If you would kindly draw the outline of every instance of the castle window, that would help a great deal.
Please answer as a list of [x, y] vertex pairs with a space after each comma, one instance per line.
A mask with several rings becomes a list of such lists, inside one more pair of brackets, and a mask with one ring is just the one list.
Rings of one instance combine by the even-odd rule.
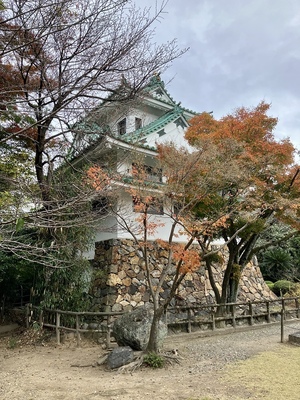
[[142, 128], [142, 119], [137, 117], [135, 119], [135, 130], [137, 130], [141, 128]]
[[146, 200], [138, 196], [133, 196], [133, 210], [134, 212], [143, 213], [147, 210], [147, 214], [162, 215], [164, 214], [163, 205], [163, 201], [161, 198], [157, 198], [152, 196], [148, 196]]
[[119, 135], [123, 135], [126, 134], [126, 118], [125, 118], [119, 122], [118, 123], [118, 133]]
[[134, 175], [140, 179], [144, 179], [146, 181], [161, 183], [162, 181], [162, 170], [161, 168], [157, 168], [150, 166], [145, 165], [141, 165], [134, 163], [132, 165], [133, 176]]
[[162, 169], [158, 168], [154, 168], [150, 166], [146, 166], [145, 164], [144, 169], [146, 173], [146, 178], [148, 181], [161, 183], [162, 181]]
[[109, 203], [107, 198], [105, 197], [101, 197], [97, 199], [94, 199], [91, 204], [92, 210], [93, 211], [100, 215], [104, 215], [108, 214], [109, 210]]

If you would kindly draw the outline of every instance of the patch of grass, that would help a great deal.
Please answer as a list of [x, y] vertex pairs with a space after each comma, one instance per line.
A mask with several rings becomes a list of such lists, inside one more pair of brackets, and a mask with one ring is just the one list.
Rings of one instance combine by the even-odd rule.
[[12, 338], [9, 338], [8, 344], [8, 348], [10, 349], [14, 349], [16, 348], [18, 343], [16, 338], [14, 337], [10, 337]]
[[164, 358], [159, 355], [155, 353], [149, 353], [144, 356], [144, 360], [143, 361], [144, 363], [152, 368], [162, 368], [164, 365]]
[[38, 331], [41, 330], [41, 326], [40, 325], [37, 321], [33, 321], [32, 326], [32, 327], [34, 331]]
[[190, 398], [186, 400], [212, 400], [214, 399], [207, 397], [203, 397], [205, 398], [201, 398], [195, 399], [197, 398]]
[[238, 388], [238, 391], [245, 390], [249, 393], [247, 398], [260, 398], [266, 400], [287, 400], [299, 400], [300, 385], [299, 384], [300, 354], [300, 347], [286, 344], [273, 351], [264, 352], [247, 360], [236, 363], [228, 367], [222, 374], [222, 380], [227, 386]]

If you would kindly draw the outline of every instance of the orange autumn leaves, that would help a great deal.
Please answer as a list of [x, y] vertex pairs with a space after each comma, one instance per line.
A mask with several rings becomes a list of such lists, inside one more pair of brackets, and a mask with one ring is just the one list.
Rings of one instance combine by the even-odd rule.
[[288, 139], [279, 142], [275, 140], [273, 132], [277, 123], [277, 119], [267, 115], [270, 105], [264, 102], [260, 102], [254, 109], [249, 109], [242, 107], [234, 111], [234, 113], [217, 120], [209, 113], [203, 113], [193, 118], [190, 122], [191, 125], [185, 136], [189, 143], [197, 147], [205, 145], [207, 141], [216, 145], [219, 151], [235, 148], [236, 152], [235, 156], [241, 159], [260, 162], [262, 158], [266, 157], [269, 162], [275, 163], [290, 164], [293, 160], [293, 155], [294, 147]]
[[199, 251], [192, 249], [185, 249], [183, 245], [179, 244], [174, 244], [173, 247], [173, 257], [176, 262], [180, 264], [179, 271], [182, 275], [183, 274], [196, 272], [200, 267], [200, 263], [201, 261], [199, 253]]
[[[49, 58], [42, 49], [42, 44], [36, 37], [34, 33], [18, 25], [7, 22], [0, 17], [1, 29], [0, 36], [3, 43], [3, 52], [0, 58], [0, 99], [1, 121], [5, 121], [3, 129], [6, 135], [6, 139], [13, 139], [19, 141], [23, 141], [30, 149], [35, 149], [36, 144], [39, 140], [38, 133], [39, 123], [37, 125], [36, 116], [42, 112], [39, 108], [42, 102], [41, 98], [44, 88], [51, 85], [57, 88], [58, 84], [55, 80], [48, 77], [42, 86], [42, 81], [45, 72], [41, 67]], [[48, 140], [51, 148], [56, 145], [59, 140]], [[35, 102], [34, 97], [34, 93], [38, 93], [39, 102]], [[34, 113], [30, 112], [34, 109]]]
[[277, 123], [277, 119], [266, 115], [271, 105], [262, 102], [252, 109], [242, 107], [219, 120], [214, 119], [210, 113], [203, 113], [195, 117], [190, 121], [191, 125], [185, 136], [189, 143], [202, 153], [209, 152], [214, 154], [206, 165], [207, 172], [214, 170], [216, 179], [219, 179], [220, 187], [223, 191], [228, 186], [230, 191], [235, 190], [235, 199], [239, 198], [240, 206], [250, 211], [259, 208], [269, 208], [283, 215], [282, 210], [295, 210], [295, 201], [299, 203], [300, 183], [298, 171], [300, 166], [293, 165], [295, 149], [289, 139], [277, 141], [273, 133]]
[[101, 191], [105, 189], [110, 182], [110, 179], [107, 173], [100, 167], [96, 165], [90, 167], [89, 168], [86, 172], [84, 179], [84, 182], [95, 190], [97, 191]]
[[192, 273], [196, 271], [200, 268], [201, 258], [199, 253], [196, 249], [190, 248], [186, 248], [184, 244], [180, 243], [172, 243], [172, 244], [160, 239], [155, 240], [161, 248], [168, 251], [172, 256], [172, 258], [176, 265], [179, 270], [178, 272], [184, 275], [188, 273]]

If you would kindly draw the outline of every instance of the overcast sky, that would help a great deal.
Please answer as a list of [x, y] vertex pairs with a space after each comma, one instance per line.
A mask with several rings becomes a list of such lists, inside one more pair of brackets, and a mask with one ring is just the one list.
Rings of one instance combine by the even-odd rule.
[[[280, 119], [275, 133], [277, 138], [289, 138], [300, 150], [300, 0], [169, 0], [162, 21], [156, 24], [156, 41], [161, 42], [177, 38], [178, 44], [181, 48], [190, 47], [189, 51], [174, 63], [162, 77], [165, 82], [171, 81], [166, 88], [176, 101], [181, 101], [183, 106], [198, 112], [213, 111], [215, 118], [219, 118], [231, 112], [239, 106], [254, 107], [262, 100], [272, 104], [269, 114]], [[139, 6], [155, 7], [156, 0], [135, 0]]]

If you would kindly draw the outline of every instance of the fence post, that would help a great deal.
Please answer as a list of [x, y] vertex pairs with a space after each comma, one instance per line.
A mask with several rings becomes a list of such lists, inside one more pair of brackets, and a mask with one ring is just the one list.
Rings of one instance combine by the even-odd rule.
[[213, 311], [211, 315], [212, 317], [212, 331], [214, 331], [216, 327], [215, 324], [215, 316]]
[[282, 308], [281, 313], [281, 343], [285, 342], [284, 341], [284, 308]]
[[282, 305], [282, 309], [284, 313], [283, 316], [284, 314], [284, 319], [285, 317], [285, 299], [283, 298], [281, 299]]
[[253, 307], [251, 302], [249, 302], [249, 306], [250, 322], [251, 327], [253, 324]]
[[266, 301], [267, 309], [267, 321], [269, 324], [271, 320], [270, 315], [270, 302], [268, 301]]
[[56, 312], [56, 332], [57, 344], [60, 344], [61, 343], [60, 338], [60, 313], [58, 312]]
[[234, 329], [236, 326], [236, 312], [235, 305], [232, 305], [232, 323]]
[[41, 309], [39, 316], [39, 324], [41, 330], [43, 327], [43, 309]]
[[296, 316], [299, 320], [299, 298], [297, 297], [296, 296], [295, 301], [296, 312]]
[[188, 308], [187, 316], [188, 320], [187, 329], [188, 333], [191, 333], [191, 310], [192, 309]]
[[25, 319], [26, 317], [26, 329], [30, 328], [29, 327], [30, 311], [30, 304], [26, 304]]
[[79, 348], [80, 344], [80, 339], [79, 324], [79, 316], [80, 315], [76, 314], [76, 335], [77, 345]]
[[111, 345], [111, 322], [110, 315], [107, 315], [107, 330], [106, 343], [107, 349], [110, 349]]

